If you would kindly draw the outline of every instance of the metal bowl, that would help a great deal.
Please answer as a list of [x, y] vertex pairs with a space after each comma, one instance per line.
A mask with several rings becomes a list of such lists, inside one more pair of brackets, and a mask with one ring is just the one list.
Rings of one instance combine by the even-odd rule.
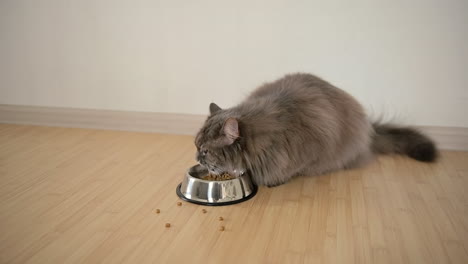
[[177, 195], [182, 199], [189, 202], [202, 205], [217, 206], [228, 205], [243, 202], [253, 197], [257, 191], [257, 186], [253, 183], [249, 174], [248, 173], [244, 173], [237, 178], [229, 180], [215, 181], [203, 180], [202, 177], [208, 174], [207, 169], [200, 165], [195, 165], [188, 170], [181, 184], [178, 185], [176, 191]]

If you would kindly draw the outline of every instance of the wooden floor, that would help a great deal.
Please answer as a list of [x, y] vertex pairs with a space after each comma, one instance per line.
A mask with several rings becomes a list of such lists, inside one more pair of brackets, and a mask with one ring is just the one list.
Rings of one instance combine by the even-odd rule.
[[[194, 163], [193, 137], [144, 133], [7, 125], [0, 125], [0, 263], [360, 263], [468, 263], [468, 152], [443, 152], [440, 162], [432, 166], [397, 157], [383, 157], [366, 168], [316, 177], [302, 177], [277, 188], [260, 188], [255, 198], [241, 204], [224, 207], [204, 207], [183, 202], [182, 206], [177, 206], [178, 198], [175, 193], [175, 188], [182, 178], [185, 170]], [[218, 230], [221, 225], [225, 226], [225, 231]], [[220, 222], [220, 215], [226, 220]]]

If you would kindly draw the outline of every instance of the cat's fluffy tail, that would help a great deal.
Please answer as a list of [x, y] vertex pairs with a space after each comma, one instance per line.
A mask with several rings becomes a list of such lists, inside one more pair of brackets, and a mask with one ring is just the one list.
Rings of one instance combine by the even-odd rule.
[[406, 127], [400, 127], [388, 124], [373, 123], [374, 133], [372, 141], [372, 149], [375, 153], [386, 154], [394, 153], [408, 156], [414, 159], [424, 162], [435, 162], [438, 156], [438, 151], [433, 141], [428, 137], [415, 129]]

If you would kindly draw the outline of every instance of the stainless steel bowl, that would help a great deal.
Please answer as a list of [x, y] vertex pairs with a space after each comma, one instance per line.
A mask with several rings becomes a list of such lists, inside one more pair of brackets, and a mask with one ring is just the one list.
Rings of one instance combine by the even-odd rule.
[[204, 205], [217, 206], [233, 204], [245, 201], [253, 197], [257, 191], [257, 186], [253, 184], [250, 176], [248, 173], [244, 173], [239, 177], [231, 180], [215, 181], [203, 180], [202, 177], [208, 174], [207, 169], [200, 165], [195, 165], [188, 170], [181, 184], [177, 186], [176, 192], [179, 197], [184, 200], [192, 203]]

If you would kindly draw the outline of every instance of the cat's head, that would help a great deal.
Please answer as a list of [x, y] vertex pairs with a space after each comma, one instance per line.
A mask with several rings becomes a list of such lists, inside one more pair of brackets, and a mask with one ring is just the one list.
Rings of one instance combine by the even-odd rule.
[[199, 163], [207, 168], [211, 173], [220, 174], [224, 172], [228, 172], [232, 175], [238, 176], [243, 172], [245, 168], [242, 161], [242, 147], [240, 141], [241, 137], [239, 127], [239, 122], [238, 118], [231, 116], [229, 111], [221, 109], [220, 107], [213, 103], [211, 103], [209, 108], [210, 110], [210, 115], [207, 119], [195, 138], [195, 144], [197, 148], [196, 158]]

